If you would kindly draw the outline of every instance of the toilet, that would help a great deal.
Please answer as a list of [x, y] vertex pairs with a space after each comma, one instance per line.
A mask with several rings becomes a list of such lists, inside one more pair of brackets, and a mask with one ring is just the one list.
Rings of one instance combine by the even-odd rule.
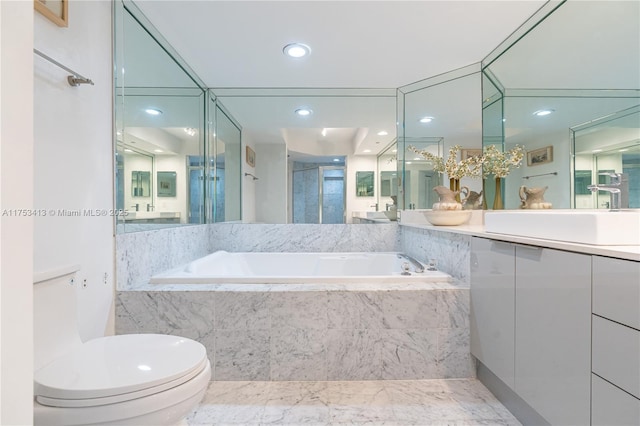
[[211, 377], [211, 369], [204, 345], [193, 340], [177, 336], [153, 334], [134, 334], [102, 337], [82, 342], [77, 328], [75, 274], [79, 268], [74, 266], [36, 275], [34, 279], [34, 424], [50, 426], [103, 425], [175, 425], [186, 424], [184, 418], [201, 402]]

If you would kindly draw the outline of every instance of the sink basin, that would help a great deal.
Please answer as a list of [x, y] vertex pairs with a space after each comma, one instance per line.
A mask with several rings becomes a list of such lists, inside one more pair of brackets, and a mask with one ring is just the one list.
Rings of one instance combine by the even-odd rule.
[[490, 211], [485, 214], [485, 231], [494, 233], [595, 245], [640, 245], [640, 210], [623, 210], [619, 211], [571, 209], [559, 210], [535, 210]]

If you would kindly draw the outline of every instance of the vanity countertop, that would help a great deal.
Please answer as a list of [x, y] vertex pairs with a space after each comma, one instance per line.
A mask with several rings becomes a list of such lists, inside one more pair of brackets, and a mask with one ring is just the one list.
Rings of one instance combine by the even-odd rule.
[[483, 225], [436, 226], [428, 224], [408, 223], [403, 223], [398, 223], [403, 226], [424, 229], [468, 235], [502, 241], [569, 251], [588, 254], [604, 256], [628, 260], [640, 261], [640, 246], [636, 245], [620, 246], [606, 246], [583, 244], [552, 240], [526, 237], [486, 232]]

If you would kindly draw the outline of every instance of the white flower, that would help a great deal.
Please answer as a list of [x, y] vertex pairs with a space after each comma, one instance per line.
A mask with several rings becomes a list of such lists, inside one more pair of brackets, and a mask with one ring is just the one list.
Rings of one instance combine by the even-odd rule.
[[458, 144], [449, 149], [449, 154], [446, 161], [441, 157], [433, 154], [425, 150], [420, 150], [413, 146], [408, 146], [407, 150], [418, 153], [424, 158], [433, 163], [433, 170], [441, 174], [446, 172], [450, 179], [459, 179], [466, 177], [477, 178], [481, 176], [482, 168], [484, 157], [473, 156], [459, 162], [457, 161], [458, 153], [461, 148]]
[[512, 168], [519, 168], [524, 157], [525, 152], [524, 147], [517, 145], [513, 148], [505, 152], [500, 151], [495, 145], [486, 146], [483, 156], [484, 162], [482, 173], [483, 177], [487, 177], [493, 175], [498, 178], [503, 178], [509, 175]]

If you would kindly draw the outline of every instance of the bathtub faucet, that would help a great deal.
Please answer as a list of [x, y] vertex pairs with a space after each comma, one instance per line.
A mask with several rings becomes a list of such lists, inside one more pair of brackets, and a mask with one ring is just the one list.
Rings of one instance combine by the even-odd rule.
[[407, 260], [413, 264], [415, 272], [420, 273], [424, 272], [424, 268], [420, 262], [410, 256], [406, 255], [407, 254], [398, 253], [397, 256], [402, 259], [403, 258]]

